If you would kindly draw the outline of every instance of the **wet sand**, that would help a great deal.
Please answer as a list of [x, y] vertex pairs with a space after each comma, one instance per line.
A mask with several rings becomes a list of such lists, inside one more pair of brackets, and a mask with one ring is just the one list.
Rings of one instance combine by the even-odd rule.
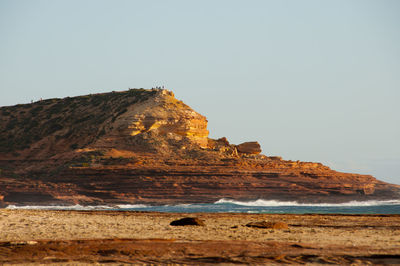
[[[87, 211], [64, 211], [16, 210], [0, 209], [0, 264], [16, 263], [25, 264], [31, 263], [35, 264], [42, 263], [58, 265], [75, 265], [97, 263], [124, 264], [165, 264], [169, 263], [188, 264], [212, 264], [216, 263], [231, 264], [285, 264], [289, 263], [300, 264], [324, 264], [328, 263], [341, 264], [400, 264], [400, 215], [329, 215], [259, 214], [212, 214], [208, 213], [188, 214], [145, 212]], [[288, 223], [288, 229], [249, 228], [246, 224], [257, 221], [282, 222]], [[183, 217], [196, 217], [204, 220], [205, 226], [171, 226], [169, 222]]]

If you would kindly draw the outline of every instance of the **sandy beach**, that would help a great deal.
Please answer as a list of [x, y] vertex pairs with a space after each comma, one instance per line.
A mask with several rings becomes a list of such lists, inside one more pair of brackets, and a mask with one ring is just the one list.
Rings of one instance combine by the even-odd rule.
[[[58, 265], [69, 265], [98, 263], [125, 264], [166, 264], [170, 263], [195, 264], [221, 263], [228, 264], [258, 264], [266, 263], [323, 264], [327, 263], [342, 264], [400, 264], [400, 215], [319, 215], [307, 214], [303, 215], [285, 214], [238, 214], [224, 213], [220, 214], [202, 213], [194, 214], [143, 212], [93, 211], [57, 211], [0, 209], [0, 264], [13, 264], [42, 263]], [[247, 227], [248, 223], [257, 221], [282, 222], [288, 224], [288, 229], [255, 228]], [[171, 226], [170, 222], [183, 217], [196, 217], [204, 221], [205, 226]]]

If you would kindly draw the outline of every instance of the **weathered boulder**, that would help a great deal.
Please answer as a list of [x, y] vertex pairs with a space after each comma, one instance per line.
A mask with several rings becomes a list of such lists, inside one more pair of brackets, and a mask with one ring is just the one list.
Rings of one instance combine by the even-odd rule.
[[253, 154], [257, 154], [261, 153], [261, 149], [260, 144], [256, 141], [252, 142], [245, 142], [238, 145], [236, 145], [237, 151], [240, 153]]
[[203, 226], [205, 225], [203, 221], [197, 218], [190, 217], [186, 217], [178, 220], [175, 220], [170, 223], [170, 225], [175, 226], [183, 226], [190, 225], [199, 226]]
[[226, 137], [222, 137], [218, 139], [217, 138], [217, 142], [221, 143], [227, 146], [231, 145], [230, 144]]
[[288, 225], [286, 223], [282, 222], [273, 222], [260, 221], [256, 222], [251, 222], [245, 225], [248, 227], [258, 228], [273, 229], [288, 229]]

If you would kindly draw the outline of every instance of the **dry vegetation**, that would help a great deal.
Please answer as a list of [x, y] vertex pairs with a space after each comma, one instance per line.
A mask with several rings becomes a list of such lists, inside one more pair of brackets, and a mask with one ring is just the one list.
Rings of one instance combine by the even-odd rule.
[[132, 89], [128, 91], [89, 95], [70, 98], [41, 100], [32, 104], [23, 104], [12, 106], [0, 107], [0, 152], [15, 152], [29, 148], [31, 145], [43, 139], [52, 141], [55, 146], [59, 140], [68, 140], [69, 145], [68, 149], [75, 149], [86, 146], [94, 141], [99, 137], [105, 134], [107, 128], [107, 124], [114, 121], [117, 117], [126, 112], [128, 106], [147, 99], [156, 92], [142, 89], [136, 90]]

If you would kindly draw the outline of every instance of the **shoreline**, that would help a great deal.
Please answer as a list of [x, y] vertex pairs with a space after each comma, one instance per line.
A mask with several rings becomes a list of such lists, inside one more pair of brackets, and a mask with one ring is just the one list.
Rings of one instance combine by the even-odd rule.
[[[371, 203], [372, 206], [385, 205], [385, 203], [391, 203], [395, 202], [400, 205], [400, 197], [385, 197], [381, 196], [367, 197], [345, 196], [335, 196], [334, 200], [327, 198], [320, 197], [316, 199], [307, 199], [307, 200], [300, 198], [273, 198], [265, 199], [261, 198], [253, 199], [233, 199], [228, 197], [218, 198], [210, 201], [202, 199], [201, 201], [185, 200], [172, 201], [168, 200], [164, 201], [139, 200], [134, 203], [127, 201], [114, 202], [110, 201], [91, 202], [79, 201], [64, 201], [60, 200], [56, 201], [48, 201], [44, 200], [36, 201], [16, 201], [8, 202], [0, 198], [0, 208], [5, 208], [8, 206], [61, 206], [68, 207], [77, 205], [82, 206], [126, 206], [133, 205], [156, 206], [174, 206], [190, 204], [189, 205], [211, 204], [222, 203], [231, 203], [246, 206], [251, 203], [264, 202], [276, 204], [270, 206], [345, 206], [349, 205], [354, 206], [365, 206], [364, 203]], [[255, 205], [258, 206], [265, 206], [263, 205]]]
[[[174, 213], [139, 211], [83, 210], [26, 210], [0, 209], [0, 263], [92, 263], [96, 262], [123, 263], [173, 263], [202, 264], [222, 262], [227, 263], [319, 263], [331, 261], [338, 264], [349, 264], [357, 262], [386, 263], [400, 263], [400, 214], [263, 214], [227, 213]], [[247, 228], [248, 223], [258, 221], [283, 222], [288, 225], [288, 229]], [[171, 226], [170, 222], [184, 217], [195, 217], [203, 220], [206, 226]]]
[[223, 204], [225, 203], [244, 206], [265, 207], [288, 206], [349, 206], [353, 207], [368, 206], [380, 206], [385, 205], [400, 204], [400, 199], [396, 198], [385, 198], [361, 200], [354, 199], [345, 201], [338, 200], [332, 201], [301, 201], [294, 199], [281, 200], [277, 199], [262, 199], [262, 198], [251, 200], [238, 200], [227, 198], [221, 198], [217, 200], [206, 202], [168, 202], [164, 204], [160, 204], [159, 202], [153, 202], [141, 201], [134, 203], [125, 202], [111, 203], [104, 202], [96, 204], [96, 203], [88, 204], [61, 202], [34, 202], [8, 203], [3, 205], [6, 207], [0, 207], [0, 209], [9, 207], [7, 206], [24, 207], [72, 207], [76, 206], [85, 207], [104, 207], [108, 208], [118, 206], [141, 206], [152, 207], [169, 206], [192, 205], [200, 205]]
[[379, 214], [400, 215], [400, 200], [378, 201], [352, 202], [329, 204], [331, 203], [309, 204], [305, 204], [293, 202], [281, 202], [270, 200], [259, 200], [248, 202], [241, 202], [222, 199], [212, 204], [203, 203], [199, 204], [157, 205], [133, 204], [88, 205], [82, 205], [78, 204], [72, 205], [9, 205], [0, 209], [15, 210], [41, 210], [88, 211], [109, 211], [148, 212], [175, 213], [212, 213], [216, 214], [220, 213], [259, 214], [321, 214], [368, 215]]
[[61, 209], [42, 209], [20, 208], [0, 208], [0, 216], [2, 211], [8, 211], [47, 212], [64, 212], [68, 212], [86, 214], [109, 214], [113, 215], [120, 214], [131, 214], [129, 213], [138, 214], [162, 214], [174, 216], [198, 216], [196, 215], [204, 216], [210, 215], [212, 216], [224, 215], [229, 215], [236, 216], [234, 215], [253, 216], [354, 216], [391, 217], [400, 217], [400, 214], [396, 213], [392, 214], [393, 213], [319, 213], [315, 212], [305, 213], [261, 213], [231, 212], [225, 211], [227, 212], [178, 212], [164, 211], [142, 210], [116, 209]]

